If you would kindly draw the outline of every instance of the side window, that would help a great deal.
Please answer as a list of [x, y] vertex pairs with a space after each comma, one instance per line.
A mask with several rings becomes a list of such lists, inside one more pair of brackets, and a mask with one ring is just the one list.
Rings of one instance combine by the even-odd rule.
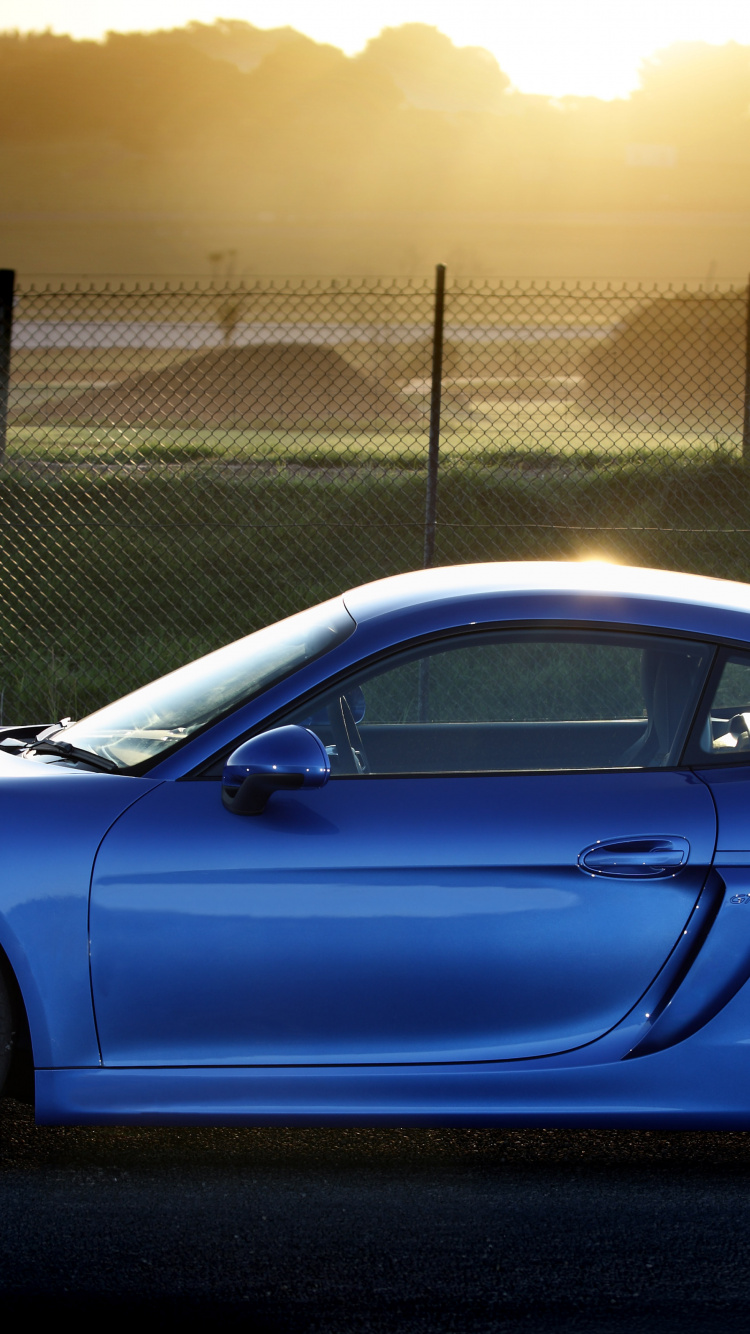
[[716, 684], [703, 711], [692, 746], [691, 759], [693, 763], [712, 761], [723, 763], [750, 763], [750, 657], [744, 654], [730, 652], [724, 658]]
[[468, 632], [394, 655], [284, 718], [315, 729], [330, 753], [333, 774], [463, 773], [665, 766], [676, 762], [694, 713], [713, 652], [706, 646], [679, 640], [602, 631]]

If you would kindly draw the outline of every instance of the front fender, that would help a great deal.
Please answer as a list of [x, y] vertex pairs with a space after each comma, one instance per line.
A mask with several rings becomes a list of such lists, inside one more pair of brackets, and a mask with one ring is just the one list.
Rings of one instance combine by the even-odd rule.
[[93, 1013], [89, 973], [88, 912], [91, 872], [98, 845], [115, 819], [159, 783], [149, 779], [90, 772], [2, 757], [0, 764], [0, 828], [2, 832], [2, 862], [0, 870], [0, 942], [17, 979], [26, 1006], [35, 1065], [47, 1067], [99, 1065], [100, 1058]]

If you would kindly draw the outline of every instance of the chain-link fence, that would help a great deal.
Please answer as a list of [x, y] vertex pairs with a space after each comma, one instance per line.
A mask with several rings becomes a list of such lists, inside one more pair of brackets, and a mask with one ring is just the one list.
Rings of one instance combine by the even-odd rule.
[[2, 468], [3, 643], [0, 664], [0, 715], [6, 723], [77, 715], [198, 653], [353, 584], [423, 564], [425, 552], [439, 564], [472, 560], [597, 556], [750, 579], [750, 381], [748, 377], [748, 291], [745, 283], [675, 287], [636, 284], [448, 281], [441, 314], [433, 282], [330, 282], [21, 284], [15, 291], [9, 390], [3, 348], [10, 300], [0, 292], [0, 436], [6, 440]]

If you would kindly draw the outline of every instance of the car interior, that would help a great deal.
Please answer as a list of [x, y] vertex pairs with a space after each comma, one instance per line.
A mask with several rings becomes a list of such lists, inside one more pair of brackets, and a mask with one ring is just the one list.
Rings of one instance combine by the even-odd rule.
[[282, 720], [308, 726], [318, 734], [330, 756], [332, 774], [408, 774], [543, 771], [667, 766], [676, 762], [693, 718], [711, 657], [709, 648], [691, 643], [592, 633], [566, 637], [481, 635], [401, 655], [306, 704]]

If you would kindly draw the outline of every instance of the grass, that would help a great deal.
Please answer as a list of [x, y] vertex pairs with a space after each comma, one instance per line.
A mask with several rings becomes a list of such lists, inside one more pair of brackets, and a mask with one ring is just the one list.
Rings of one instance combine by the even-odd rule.
[[[309, 426], [292, 429], [270, 426], [256, 429], [152, 426], [132, 427], [113, 424], [69, 426], [13, 425], [8, 432], [7, 462], [12, 465], [60, 464], [69, 469], [75, 466], [213, 463], [219, 465], [325, 468], [355, 467], [421, 470], [425, 465], [427, 434], [426, 424], [394, 428]], [[474, 405], [471, 412], [448, 412], [441, 434], [441, 462], [447, 466], [490, 468], [515, 467], [521, 464], [589, 468], [669, 465], [677, 460], [703, 464], [741, 457], [742, 431], [714, 425], [710, 430], [697, 423], [677, 424], [669, 428], [644, 422], [616, 422], [604, 416], [587, 414], [575, 404], [547, 401]]]
[[[202, 652], [357, 583], [421, 565], [424, 467], [380, 467], [377, 452], [364, 451], [360, 434], [358, 466], [293, 468], [286, 454], [276, 470], [218, 468], [211, 458], [187, 467], [97, 468], [95, 457], [73, 460], [61, 450], [50, 469], [19, 468], [16, 431], [12, 454], [0, 480], [3, 525], [0, 535], [3, 612], [0, 648], [0, 705], [5, 723], [79, 715]], [[744, 579], [750, 578], [750, 480], [730, 452], [698, 449], [612, 459], [603, 453], [587, 461], [516, 445], [491, 466], [481, 454], [453, 461], [446, 442], [439, 486], [437, 564], [482, 559], [572, 558], [590, 555]], [[41, 455], [39, 437], [26, 454], [30, 462]]]

